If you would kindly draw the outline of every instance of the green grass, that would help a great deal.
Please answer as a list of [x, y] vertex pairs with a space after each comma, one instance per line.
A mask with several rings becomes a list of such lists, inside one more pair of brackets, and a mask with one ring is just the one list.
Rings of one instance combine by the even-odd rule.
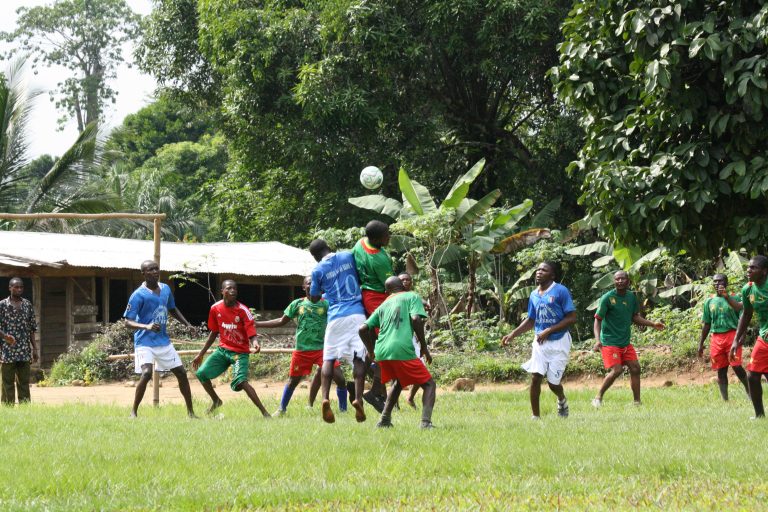
[[[768, 497], [764, 459], [768, 421], [750, 421], [751, 406], [735, 384], [731, 403], [721, 403], [715, 386], [644, 389], [644, 406], [633, 408], [629, 390], [623, 387], [608, 392], [603, 409], [596, 411], [589, 406], [592, 390], [570, 391], [571, 417], [565, 421], [556, 417], [554, 396], [546, 390], [542, 395], [543, 422], [531, 422], [527, 393], [439, 394], [433, 421], [441, 428], [427, 432], [417, 429], [419, 414], [409, 409], [395, 412], [393, 430], [375, 430], [375, 417], [357, 425], [352, 414], [338, 415], [336, 425], [323, 424], [317, 410], [306, 410], [300, 397], [291, 404], [287, 418], [262, 420], [253, 406], [243, 400], [226, 403], [221, 409], [224, 419], [187, 420], [182, 406], [142, 407], [139, 420], [127, 419], [127, 407], [79, 405], [55, 406], [33, 405], [0, 411], [0, 510], [234, 510], [267, 508], [340, 510], [459, 509], [463, 510], [558, 509], [622, 510], [632, 508], [668, 510], [759, 509]], [[267, 399], [267, 407], [274, 411], [277, 402]]]

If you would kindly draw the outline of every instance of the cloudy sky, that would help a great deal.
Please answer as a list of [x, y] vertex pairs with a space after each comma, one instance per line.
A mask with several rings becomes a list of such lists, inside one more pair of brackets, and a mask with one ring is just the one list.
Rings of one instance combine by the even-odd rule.
[[[31, 144], [31, 156], [35, 157], [45, 153], [59, 156], [73, 143], [77, 136], [76, 124], [74, 120], [67, 125], [63, 131], [57, 130], [57, 120], [60, 114], [49, 99], [48, 91], [55, 87], [63, 73], [69, 72], [61, 68], [40, 68], [38, 74], [34, 75], [30, 67], [26, 73], [29, 85], [44, 91], [36, 100], [30, 128]], [[136, 68], [130, 69], [125, 65], [117, 70], [117, 80], [110, 85], [118, 91], [116, 104], [108, 106], [105, 114], [106, 130], [121, 123], [126, 115], [134, 112], [151, 101], [155, 85], [152, 78], [139, 72]], [[16, 10], [22, 6], [28, 7], [53, 4], [53, 0], [0, 0], [0, 31], [12, 31], [16, 25]], [[146, 16], [151, 10], [151, 0], [126, 0], [135, 12]], [[132, 57], [132, 47], [126, 47], [123, 52], [125, 59]], [[7, 68], [7, 62], [2, 62], [3, 69]], [[7, 43], [2, 49], [8, 49]]]

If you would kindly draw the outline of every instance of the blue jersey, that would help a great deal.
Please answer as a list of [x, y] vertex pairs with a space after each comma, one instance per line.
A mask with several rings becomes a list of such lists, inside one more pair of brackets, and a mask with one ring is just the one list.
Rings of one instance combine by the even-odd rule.
[[[560, 322], [567, 314], [576, 311], [569, 290], [564, 286], [555, 282], [544, 294], [540, 296], [538, 288], [533, 291], [529, 297], [528, 310], [528, 317], [534, 320], [534, 327], [537, 334], [546, 329]], [[549, 335], [547, 339], [553, 341], [562, 338], [569, 330], [564, 330], [555, 332]]]
[[143, 284], [132, 293], [123, 316], [128, 319], [143, 324], [158, 323], [161, 327], [159, 332], [141, 329], [137, 330], [134, 334], [134, 341], [136, 346], [146, 346], [150, 347], [170, 345], [170, 339], [167, 333], [168, 311], [176, 308], [174, 299], [169, 286], [163, 283], [158, 283], [160, 294], [155, 293]]
[[362, 302], [362, 295], [353, 254], [347, 251], [326, 255], [316, 266], [312, 273], [312, 282], [310, 292], [310, 296], [319, 296], [323, 293], [329, 304], [328, 315], [328, 323], [335, 319], [356, 314], [366, 315]]

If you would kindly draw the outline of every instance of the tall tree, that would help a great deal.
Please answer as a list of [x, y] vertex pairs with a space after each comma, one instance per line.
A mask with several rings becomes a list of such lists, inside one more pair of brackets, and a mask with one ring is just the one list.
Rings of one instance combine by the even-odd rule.
[[124, 61], [122, 45], [138, 36], [141, 18], [131, 10], [124, 0], [59, 0], [50, 5], [18, 9], [17, 29], [12, 32], [2, 34], [5, 40], [15, 45], [15, 51], [34, 54], [33, 65], [60, 66], [69, 70], [70, 74], [57, 84], [57, 89], [51, 92], [51, 98], [63, 113], [59, 121], [61, 127], [75, 117], [79, 133], [83, 132], [89, 123], [98, 121], [106, 102], [114, 102], [117, 93], [108, 83], [115, 78], [117, 67]]
[[[306, 208], [309, 224], [343, 225], [364, 220], [343, 207], [347, 196], [359, 193], [357, 175], [363, 166], [374, 163], [385, 170], [384, 192], [396, 193], [396, 169], [405, 164], [422, 183], [443, 194], [466, 167], [484, 156], [490, 162], [488, 174], [476, 183], [474, 193], [482, 194], [499, 186], [512, 201], [530, 196], [538, 200], [548, 198], [529, 193], [532, 189], [547, 190], [547, 195], [572, 197], [557, 158], [540, 157], [545, 153], [564, 153], [552, 137], [538, 140], [540, 134], [558, 135], [551, 127], [563, 110], [553, 99], [545, 71], [557, 61], [555, 46], [560, 37], [558, 26], [571, 3], [565, 0], [506, 0], [502, 1], [436, 0], [415, 2], [374, 0], [267, 1], [158, 0], [146, 33], [154, 36], [143, 43], [144, 63], [170, 63], [153, 74], [192, 90], [216, 83], [214, 97], [221, 110], [233, 155], [230, 184], [246, 187], [257, 196], [279, 197], [288, 207], [264, 203], [255, 209], [243, 202], [225, 201], [223, 217], [247, 220], [235, 226], [263, 237], [285, 236], [279, 226], [292, 226], [291, 215], [298, 204]], [[564, 140], [579, 140], [578, 129], [573, 129]], [[168, 13], [183, 14], [189, 18], [177, 21]], [[272, 194], [276, 185], [283, 186], [279, 196]], [[179, 26], [183, 36], [171, 31]]]
[[652, 2], [625, 0], [583, 0], [577, 3], [563, 26], [565, 39], [560, 48], [560, 65], [552, 71], [559, 96], [581, 113], [587, 140], [572, 167], [583, 181], [581, 201], [586, 207], [593, 225], [612, 241], [649, 250], [661, 245], [711, 257], [726, 249], [755, 248], [768, 244], [768, 224], [765, 219], [768, 190], [768, 132], [765, 125], [768, 112], [768, 3], [760, 0], [667, 0]]

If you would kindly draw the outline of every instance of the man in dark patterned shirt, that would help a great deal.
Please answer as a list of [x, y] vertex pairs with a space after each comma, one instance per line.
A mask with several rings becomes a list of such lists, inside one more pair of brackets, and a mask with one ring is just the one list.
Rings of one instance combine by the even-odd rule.
[[20, 403], [29, 402], [30, 398], [29, 380], [30, 376], [30, 361], [36, 362], [38, 357], [34, 338], [34, 334], [37, 329], [33, 306], [30, 301], [22, 297], [24, 290], [24, 285], [22, 279], [15, 277], [10, 280], [9, 285], [10, 296], [0, 301], [0, 364], [0, 373], [2, 380], [2, 386], [0, 399], [4, 405], [12, 405], [16, 402], [16, 393]]

